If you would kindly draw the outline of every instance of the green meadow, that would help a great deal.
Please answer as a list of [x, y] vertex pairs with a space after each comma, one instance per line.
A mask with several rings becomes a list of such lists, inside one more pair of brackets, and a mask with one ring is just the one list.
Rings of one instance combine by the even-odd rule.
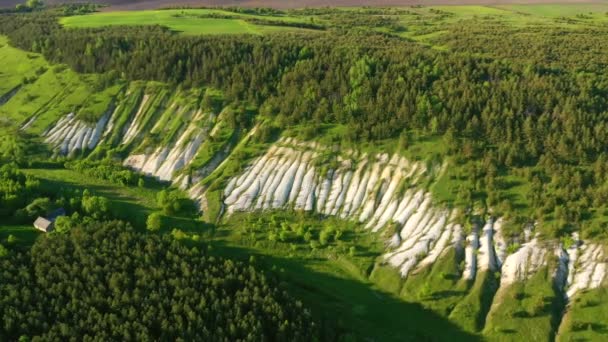
[[0, 36], [0, 65], [4, 66], [0, 70], [0, 96], [2, 96], [21, 84], [23, 80], [36, 76], [37, 71], [48, 66], [45, 60], [34, 54], [28, 53], [10, 46], [7, 38], [3, 36]]
[[606, 14], [608, 11], [608, 3], [601, 4], [597, 3], [590, 3], [588, 4], [543, 4], [525, 5], [521, 4], [517, 5], [506, 5], [496, 6], [496, 8], [503, 9], [521, 14], [527, 14], [535, 16], [550, 17], [570, 17], [585, 14], [596, 16], [601, 16], [608, 17]]
[[[570, 28], [580, 28], [608, 22], [608, 4], [558, 5], [533, 5], [474, 6], [464, 5], [455, 5], [420, 7], [405, 7], [393, 10], [385, 17], [397, 20], [403, 28], [395, 32], [393, 27], [371, 26], [367, 29], [393, 34], [440, 49], [446, 49], [433, 41], [464, 21], [473, 21], [486, 25], [499, 23], [515, 27], [522, 27], [544, 25], [560, 26]], [[319, 24], [326, 27], [339, 26], [339, 17], [345, 14], [364, 14], [369, 9], [356, 7], [337, 10], [332, 15], [320, 14], [314, 15], [298, 10], [287, 11], [281, 14], [261, 15], [238, 13], [217, 9], [184, 9], [101, 12], [90, 14], [65, 17], [60, 21], [67, 28], [90, 27], [98, 27], [112, 25], [158, 25], [165, 26], [174, 31], [189, 35], [214, 34], [264, 34], [276, 32], [315, 32], [315, 30], [285, 26], [285, 24]], [[256, 23], [251, 20], [263, 20], [263, 23]]]
[[[305, 18], [298, 18], [287, 16], [264, 16], [250, 15], [218, 10], [198, 9], [186, 9], [182, 10], [161, 10], [105, 12], [62, 18], [61, 23], [67, 27], [96, 27], [112, 25], [161, 25], [185, 34], [261, 34], [279, 31], [297, 31], [301, 29], [279, 25], [283, 22], [305, 22]], [[246, 21], [246, 19], [261, 19], [270, 20], [277, 23], [277, 26], [271, 25], [258, 25]]]
[[400, 22], [407, 30], [395, 34], [438, 49], [446, 50], [446, 47], [436, 43], [437, 38], [441, 37], [460, 25], [503, 25], [514, 28], [521, 28], [545, 26], [560, 27], [570, 29], [580, 29], [608, 23], [608, 4], [534, 4], [530, 5], [523, 4], [519, 5], [474, 6], [462, 5], [453, 5], [409, 8], [410, 13], [398, 15]]
[[[23, 125], [31, 119], [36, 118], [27, 130], [29, 133], [40, 134], [52, 123], [68, 113], [73, 113], [88, 121], [96, 121], [105, 113], [114, 97], [121, 88], [121, 84], [105, 88], [98, 86], [99, 75], [84, 75], [76, 73], [64, 65], [50, 65], [40, 54], [27, 52], [11, 47], [6, 37], [0, 35], [0, 62], [2, 66], [0, 70], [0, 96], [2, 105], [0, 109], [0, 117], [8, 121], [9, 125], [16, 127]], [[19, 87], [17, 92], [10, 91]]]

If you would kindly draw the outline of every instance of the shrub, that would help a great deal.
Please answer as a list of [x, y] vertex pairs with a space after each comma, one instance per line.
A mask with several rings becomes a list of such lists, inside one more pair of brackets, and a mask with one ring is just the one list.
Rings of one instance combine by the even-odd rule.
[[148, 216], [146, 222], [146, 226], [148, 230], [154, 232], [160, 230], [162, 226], [162, 218], [160, 214], [161, 213], [154, 212]]

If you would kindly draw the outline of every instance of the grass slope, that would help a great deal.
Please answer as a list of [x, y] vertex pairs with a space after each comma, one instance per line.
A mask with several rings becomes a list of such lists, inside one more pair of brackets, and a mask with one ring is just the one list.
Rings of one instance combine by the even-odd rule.
[[575, 296], [569, 306], [561, 324], [557, 337], [557, 341], [605, 341], [608, 337], [608, 322], [606, 318], [608, 317], [608, 288], [602, 288], [591, 290], [580, 293]]
[[23, 52], [8, 45], [6, 37], [0, 36], [0, 58], [3, 66], [0, 72], [0, 97], [16, 87], [21, 87], [11, 96], [6, 98], [6, 103], [0, 104], [0, 117], [7, 119], [12, 126], [19, 126], [35, 116], [37, 118], [28, 129], [29, 133], [40, 134], [52, 123], [68, 113], [74, 113], [86, 121], [95, 122], [106, 112], [115, 95], [121, 90], [121, 85], [116, 85], [105, 89], [98, 86], [98, 75], [81, 75], [62, 65], [49, 65], [40, 54]]
[[467, 293], [467, 286], [466, 282], [462, 280], [459, 266], [462, 255], [457, 255], [456, 249], [449, 249], [438, 259], [436, 263], [410, 275], [407, 280], [401, 292], [401, 296], [407, 300], [419, 302], [425, 307], [432, 310], [445, 317], [449, 316], [456, 306], [463, 298]]
[[471, 285], [469, 292], [454, 308], [450, 315], [450, 319], [455, 322], [466, 331], [473, 332], [481, 331], [485, 327], [486, 316], [491, 307], [494, 295], [498, 287], [498, 281], [493, 273], [487, 271], [482, 272], [478, 272], [474, 281]]
[[0, 36], [0, 65], [4, 66], [0, 70], [0, 97], [6, 94], [17, 86], [21, 85], [24, 79], [28, 79], [36, 76], [39, 69], [44, 68], [48, 66], [46, 62], [36, 54], [27, 53], [23, 51], [10, 46], [8, 40], [5, 36]]
[[524, 282], [517, 282], [504, 289], [500, 290], [495, 299], [487, 320], [484, 334], [494, 340], [529, 340], [540, 341], [553, 339], [556, 321], [563, 307], [562, 293], [557, 293], [553, 287], [552, 273], [550, 267], [544, 267]]
[[[299, 212], [271, 211], [260, 214], [235, 214], [216, 230], [213, 246], [217, 253], [229, 253], [232, 257], [239, 255], [246, 257], [257, 255], [265, 265], [279, 271], [288, 281], [285, 285], [300, 298], [304, 298], [322, 318], [330, 318], [354, 333], [359, 339], [380, 341], [435, 340], [474, 341], [478, 337], [464, 332], [439, 315], [417, 304], [405, 301], [394, 293], [388, 292], [376, 284], [377, 276], [368, 277], [383, 246], [377, 235], [361, 227], [358, 223], [332, 218], [322, 219], [318, 216]], [[332, 238], [325, 244], [321, 242], [320, 233], [329, 229], [333, 232], [342, 231], [340, 237]], [[306, 232], [310, 232], [310, 241], [306, 241]]]
[[[147, 216], [151, 213], [159, 210], [156, 200], [156, 195], [160, 190], [165, 189], [165, 185], [152, 181], [146, 182], [146, 187], [123, 186], [110, 182], [91, 177], [69, 169], [24, 169], [24, 173], [34, 175], [40, 179], [43, 187], [49, 190], [72, 190], [80, 193], [87, 188], [91, 194], [108, 198], [110, 202], [110, 211], [119, 218], [133, 223], [136, 228], [144, 229]], [[207, 226], [198, 220], [194, 213], [187, 213], [175, 216], [163, 216], [163, 223], [166, 229], [179, 227], [186, 231], [198, 231]]]

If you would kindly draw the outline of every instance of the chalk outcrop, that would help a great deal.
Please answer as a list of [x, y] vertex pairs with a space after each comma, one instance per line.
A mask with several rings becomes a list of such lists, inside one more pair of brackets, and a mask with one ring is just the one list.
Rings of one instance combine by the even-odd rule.
[[103, 115], [95, 125], [89, 124], [81, 120], [77, 119], [75, 115], [71, 113], [60, 119], [54, 126], [44, 133], [45, 141], [56, 149], [62, 154], [69, 154], [77, 150], [91, 150], [95, 148], [99, 142], [102, 134], [111, 114], [108, 112]]
[[533, 238], [532, 240], [521, 245], [519, 249], [507, 257], [502, 267], [501, 282], [501, 287], [509, 285], [517, 281], [522, 281], [527, 279], [537, 271], [538, 271], [540, 267], [546, 264], [546, 259], [548, 255], [548, 250], [540, 244], [537, 238]]
[[389, 250], [383, 257], [386, 262], [396, 268], [404, 278], [413, 271], [434, 263], [450, 245], [462, 248], [463, 241], [462, 226], [452, 221], [453, 215], [447, 210], [433, 207], [430, 194], [420, 189], [416, 181], [424, 176], [424, 168], [397, 155], [380, 154], [376, 155], [359, 154], [351, 150], [333, 160], [323, 163], [321, 159], [326, 150], [315, 144], [299, 142], [289, 138], [283, 138], [263, 155], [252, 162], [243, 173], [229, 180], [224, 192], [224, 203], [229, 214], [239, 211], [246, 211], [293, 208], [297, 210], [312, 211], [330, 216], [337, 216], [362, 223], [368, 229], [375, 232], [391, 229], [395, 231], [387, 242]]
[[597, 288], [601, 286], [606, 280], [608, 268], [608, 259], [603, 245], [590, 243], [590, 244], [573, 245], [568, 251], [571, 267], [568, 274], [565, 294], [567, 298], [571, 298], [578, 292], [584, 290]]
[[[257, 159], [241, 174], [230, 180], [224, 192], [228, 212], [286, 208], [290, 207], [344, 218], [355, 219], [361, 222], [367, 222], [367, 227], [376, 231], [388, 224], [391, 220], [396, 221], [406, 208], [413, 192], [403, 193], [410, 186], [414, 184], [407, 178], [419, 172], [417, 165], [395, 155], [391, 158], [386, 155], [369, 156], [353, 154], [351, 158], [337, 156], [333, 167], [321, 164], [319, 157], [325, 150], [313, 144], [300, 143], [286, 137], [269, 149], [267, 153]], [[396, 193], [399, 187], [402, 193]]]
[[[290, 138], [282, 138], [261, 156], [255, 159], [241, 173], [227, 180], [223, 193], [223, 209], [227, 215], [241, 211], [288, 209], [308, 211], [358, 222], [371, 231], [385, 235], [387, 249], [381, 258], [385, 263], [395, 267], [404, 278], [434, 264], [450, 248], [456, 249], [463, 258], [462, 279], [473, 281], [481, 272], [501, 272], [500, 291], [517, 281], [524, 281], [540, 269], [552, 255], [558, 260], [557, 267], [553, 270], [555, 283], [568, 298], [585, 289], [597, 288], [605, 282], [608, 268], [606, 251], [601, 245], [582, 243], [575, 234], [575, 243], [566, 250], [556, 244], [543, 243], [528, 229], [517, 250], [508, 255], [507, 250], [508, 240], [503, 233], [501, 218], [490, 218], [472, 226], [466, 233], [461, 222], [455, 222], [456, 212], [435, 205], [430, 195], [421, 185], [428, 177], [428, 168], [397, 155], [360, 153], [350, 150], [339, 152], [312, 142], [303, 142]], [[125, 166], [165, 181], [171, 181], [184, 190], [204, 208], [206, 204], [205, 189], [199, 182], [221, 165], [230, 153], [230, 146], [216, 155], [201, 169], [186, 173], [180, 172], [191, 164], [203, 143], [219, 127], [201, 122], [213, 122], [214, 117], [173, 104], [166, 110], [181, 118], [173, 122], [170, 136], [162, 136], [170, 130], [159, 122], [154, 123], [152, 130], [161, 134], [163, 143], [142, 143], [147, 138], [141, 133], [148, 121], [150, 96], [144, 95], [139, 104], [127, 120], [116, 118], [120, 105], [112, 112], [108, 111], [94, 124], [85, 122], [72, 113], [61, 118], [43, 134], [45, 141], [61, 154], [70, 154], [80, 150], [92, 150], [119, 128], [118, 140], [112, 143], [124, 146], [132, 153], [122, 162]], [[33, 115], [21, 129], [27, 129], [37, 118]], [[436, 169], [444, 168], [437, 164]]]
[[195, 122], [201, 118], [202, 114], [198, 113], [192, 117], [192, 122], [182, 129], [176, 141], [167, 146], [159, 146], [153, 152], [149, 153], [132, 154], [124, 160], [123, 165], [144, 173], [148, 175], [153, 176], [165, 181], [170, 181], [174, 179], [176, 172], [189, 165], [195, 156], [199, 148], [206, 136], [206, 132], [202, 129], [196, 126]]

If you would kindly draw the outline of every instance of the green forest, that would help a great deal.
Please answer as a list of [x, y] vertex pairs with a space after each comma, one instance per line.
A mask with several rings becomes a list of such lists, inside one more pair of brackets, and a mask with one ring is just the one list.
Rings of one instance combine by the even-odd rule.
[[23, 336], [37, 337], [42, 340], [186, 340], [249, 341], [267, 340], [278, 341], [310, 341], [320, 339], [319, 330], [302, 304], [288, 296], [273, 277], [259, 272], [252, 265], [213, 257], [194, 247], [187, 247], [170, 238], [161, 238], [157, 235], [143, 235], [136, 232], [129, 225], [119, 221], [90, 222], [74, 228], [67, 234], [59, 234], [37, 241], [27, 253], [19, 253], [1, 259], [3, 281], [0, 287], [3, 329], [2, 340], [16, 340]]
[[[92, 4], [47, 6], [35, 0], [0, 12], [0, 294], [0, 340], [259, 340], [263, 341], [370, 340], [605, 340], [608, 263], [608, 54], [603, 46], [608, 36], [608, 6], [594, 4], [321, 8], [283, 9], [226, 7], [216, 8], [179, 8], [118, 12]], [[59, 209], [66, 215], [53, 218], [53, 233], [39, 233], [31, 225], [39, 217], [51, 217]]]

